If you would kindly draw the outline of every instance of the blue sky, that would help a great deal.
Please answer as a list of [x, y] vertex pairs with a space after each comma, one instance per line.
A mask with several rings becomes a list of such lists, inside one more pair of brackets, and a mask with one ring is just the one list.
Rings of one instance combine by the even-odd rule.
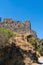
[[8, 19], [8, 17], [13, 19], [16, 20], [21, 20], [19, 21], [24, 22], [26, 20], [30, 20], [32, 29], [34, 29], [37, 33], [38, 37], [43, 38], [43, 0], [0, 0], [0, 17], [2, 17], [2, 19], [7, 17]]

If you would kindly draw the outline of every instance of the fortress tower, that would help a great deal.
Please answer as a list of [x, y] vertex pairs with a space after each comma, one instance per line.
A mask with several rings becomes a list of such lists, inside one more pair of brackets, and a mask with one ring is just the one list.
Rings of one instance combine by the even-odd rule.
[[27, 27], [31, 29], [31, 25], [30, 20], [26, 20], [25, 22], [26, 26], [29, 26]]

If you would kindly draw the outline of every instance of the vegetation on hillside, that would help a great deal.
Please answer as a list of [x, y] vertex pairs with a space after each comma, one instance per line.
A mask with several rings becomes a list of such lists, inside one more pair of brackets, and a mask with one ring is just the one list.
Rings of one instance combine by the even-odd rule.
[[35, 38], [31, 35], [27, 37], [27, 41], [30, 42], [33, 46], [35, 51], [37, 52], [37, 50], [39, 54], [42, 55], [43, 55], [43, 40], [42, 38], [39, 42], [39, 39]]
[[2, 35], [7, 36], [9, 37], [7, 38], [15, 36], [12, 31], [4, 28], [0, 28], [0, 34], [4, 34]]
[[9, 30], [4, 28], [0, 28], [0, 43], [3, 44], [7, 44], [9, 39], [12, 37], [15, 37], [16, 36], [13, 32]]
[[[0, 65], [25, 65], [25, 63], [24, 63], [24, 59], [26, 59], [25, 61], [27, 61], [27, 59], [30, 59], [30, 61], [37, 62], [38, 58], [37, 54], [36, 54], [38, 52], [40, 55], [43, 56], [43, 39], [40, 40], [40, 39], [34, 37], [34, 36], [30, 35], [26, 37], [26, 39], [25, 39], [25, 36], [24, 35], [18, 35], [19, 33], [17, 35], [15, 34], [12, 31], [5, 28], [0, 28]], [[28, 49], [27, 46], [24, 46], [25, 48], [24, 50], [20, 48], [19, 46], [16, 46], [16, 44], [18, 44], [18, 45], [21, 44], [21, 46], [25, 45], [26, 43], [27, 45], [30, 44], [31, 46], [30, 47], [34, 47], [34, 49], [33, 50], [31, 48], [29, 48], [29, 46], [28, 46]], [[16, 42], [12, 41], [10, 45], [6, 45], [6, 44], [9, 44], [11, 40], [14, 39]], [[1, 46], [1, 44], [4, 46]], [[26, 47], [28, 50], [26, 50]], [[16, 43], [18, 41], [18, 43]], [[10, 41], [9, 40], [10, 39]], [[36, 51], [34, 52], [34, 51]], [[28, 58], [26, 59], [26, 58]], [[17, 36], [17, 37], [16, 36]], [[15, 37], [16, 37], [16, 38]], [[27, 41], [26, 40], [27, 40]], [[23, 48], [23, 47], [22, 47]], [[29, 61], [28, 62], [29, 62]]]

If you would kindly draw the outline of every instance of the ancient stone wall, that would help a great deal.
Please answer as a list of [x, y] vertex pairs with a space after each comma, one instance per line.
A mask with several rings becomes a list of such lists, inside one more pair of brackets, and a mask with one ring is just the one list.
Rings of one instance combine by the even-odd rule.
[[20, 21], [13, 20], [10, 18], [4, 18], [3, 22], [0, 22], [0, 28], [6, 28], [13, 31], [13, 32], [17, 32], [22, 34], [26, 33], [31, 34], [35, 36], [36, 36], [36, 33], [35, 32], [31, 30], [31, 24], [29, 20], [26, 20], [25, 23], [21, 23]]

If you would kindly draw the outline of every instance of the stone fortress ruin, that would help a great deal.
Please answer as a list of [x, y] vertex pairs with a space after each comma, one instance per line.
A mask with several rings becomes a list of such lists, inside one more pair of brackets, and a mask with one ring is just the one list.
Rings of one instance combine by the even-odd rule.
[[0, 28], [5, 28], [17, 33], [23, 34], [26, 33], [29, 35], [34, 35], [32, 36], [37, 37], [36, 32], [35, 31], [31, 29], [31, 24], [29, 20], [27, 20], [23, 23], [19, 21], [15, 20], [13, 20], [10, 18], [4, 18], [4, 20], [2, 22], [0, 17]]

